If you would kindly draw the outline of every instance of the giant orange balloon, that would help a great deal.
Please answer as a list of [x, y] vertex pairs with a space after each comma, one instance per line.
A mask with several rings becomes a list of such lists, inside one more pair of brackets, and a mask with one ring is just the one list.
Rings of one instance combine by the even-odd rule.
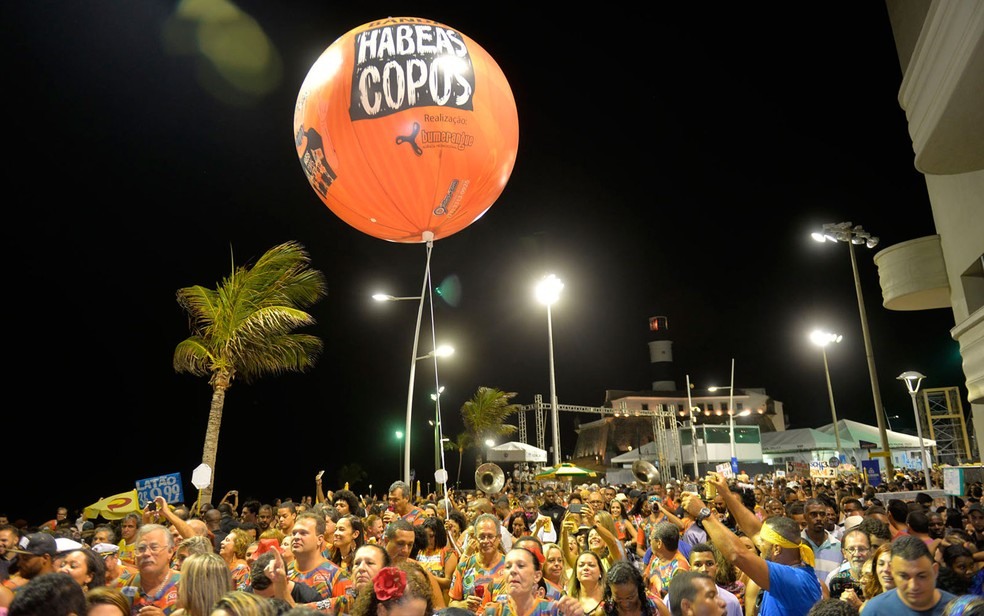
[[440, 239], [464, 229], [483, 215], [501, 195], [514, 167], [518, 146], [518, 115], [512, 91], [500, 67], [482, 47], [459, 31], [431, 20], [409, 17], [381, 19], [352, 29], [330, 45], [309, 70], [298, 95], [294, 116], [295, 144], [304, 173], [321, 200], [346, 223], [372, 236], [394, 242], [413, 243]]

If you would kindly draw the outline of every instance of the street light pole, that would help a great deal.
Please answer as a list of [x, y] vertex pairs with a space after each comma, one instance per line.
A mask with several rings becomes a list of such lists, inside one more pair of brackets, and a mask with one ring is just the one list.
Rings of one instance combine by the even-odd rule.
[[430, 238], [427, 243], [427, 263], [420, 296], [405, 296], [399, 297], [383, 293], [376, 293], [371, 297], [377, 302], [419, 300], [418, 311], [412, 348], [409, 377], [405, 426], [404, 434], [406, 445], [403, 457], [403, 468], [404, 480], [408, 485], [412, 485], [410, 454], [411, 422], [412, 416], [412, 405], [415, 377], [416, 362], [421, 359], [444, 356], [453, 353], [453, 348], [446, 346], [439, 347], [422, 357], [417, 356], [420, 332], [424, 305], [430, 277], [429, 263], [433, 242]]
[[547, 309], [549, 360], [552, 435], [553, 451], [553, 462], [555, 467], [559, 467], [562, 461], [560, 446], [559, 413], [558, 402], [556, 391], [551, 306], [559, 299], [559, 295], [564, 285], [555, 275], [551, 274], [541, 280], [536, 289], [536, 294], [540, 302], [546, 305]]
[[[732, 460], [736, 461], [737, 458], [736, 453], [735, 424], [734, 418], [735, 418], [734, 400], [734, 369], [735, 361], [732, 357], [731, 366], [731, 376], [729, 390], [729, 404], [728, 408], [729, 416], [730, 442], [730, 451]], [[713, 392], [723, 388], [718, 386], [709, 386], [708, 391]]]
[[842, 336], [840, 335], [815, 330], [810, 335], [811, 340], [815, 344], [821, 347], [822, 352], [831, 412], [838, 456], [839, 456], [842, 450], [838, 422], [837, 418], [829, 368], [826, 353], [826, 346], [832, 342], [841, 342]]
[[731, 455], [732, 463], [736, 461], [735, 417], [735, 410], [733, 402], [734, 392], [734, 367], [735, 361], [732, 357], [731, 368], [731, 377], [729, 391], [730, 434], [730, 439]]
[[436, 492], [440, 495], [442, 494], [441, 483], [437, 478], [438, 471], [443, 470], [443, 455], [442, 440], [443, 438], [442, 429], [440, 407], [440, 397], [445, 388], [441, 385], [435, 394], [431, 394], [431, 398], [435, 403], [434, 437], [435, 449], [435, 479], [437, 484], [437, 488]]
[[695, 408], [692, 403], [691, 390], [691, 386], [688, 373], [686, 376], [686, 382], [688, 405], [691, 421], [691, 427], [693, 451], [694, 460], [693, 462], [694, 474], [693, 478], [696, 482], [700, 476], [698, 464], [698, 452], [696, 431], [695, 422]]
[[862, 328], [876, 417], [883, 453], [885, 455], [887, 475], [890, 480], [894, 475], [894, 470], [883, 413], [883, 408], [864, 303], [854, 248], [854, 244], [865, 245], [868, 249], [873, 248], [879, 243], [879, 238], [871, 235], [859, 225], [852, 226], [851, 222], [823, 224], [823, 233], [815, 233], [811, 236], [818, 241], [843, 241], [848, 244]]
[[913, 411], [917, 429], [917, 433], [920, 443], [920, 447], [926, 490], [932, 489], [931, 480], [931, 475], [932, 465], [925, 448], [916, 399], [916, 395], [919, 389], [922, 380], [927, 377], [916, 371], [907, 371], [897, 377], [898, 380], [903, 380], [910, 395], [912, 402]]
[[402, 464], [404, 455], [403, 454], [405, 447], [404, 432], [398, 430], [395, 433], [396, 438], [401, 441], [400, 467], [402, 468]]

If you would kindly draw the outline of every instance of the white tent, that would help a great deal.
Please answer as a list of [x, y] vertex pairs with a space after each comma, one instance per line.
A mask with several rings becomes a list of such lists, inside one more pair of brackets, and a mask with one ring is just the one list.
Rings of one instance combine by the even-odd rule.
[[[879, 429], [876, 427], [849, 420], [838, 420], [838, 431], [842, 440], [848, 438], [856, 441], [868, 443], [868, 447], [873, 446], [877, 449], [881, 449], [881, 441]], [[889, 449], [918, 449], [920, 446], [918, 437], [886, 429], [886, 437]], [[820, 427], [818, 430], [834, 435], [833, 423]], [[924, 437], [924, 447], [935, 447], [937, 441]]]
[[[797, 451], [830, 450], [836, 449], [836, 438], [834, 434], [825, 432], [820, 429], [803, 428], [774, 432], [761, 432], [763, 454], [774, 454]], [[859, 443], [851, 439], [845, 431], [840, 434], [842, 447], [848, 449], [856, 449], [860, 447]]]
[[517, 441], [511, 441], [494, 447], [489, 450], [488, 459], [493, 462], [513, 462], [517, 463], [524, 462], [547, 462], [547, 451], [528, 444]]

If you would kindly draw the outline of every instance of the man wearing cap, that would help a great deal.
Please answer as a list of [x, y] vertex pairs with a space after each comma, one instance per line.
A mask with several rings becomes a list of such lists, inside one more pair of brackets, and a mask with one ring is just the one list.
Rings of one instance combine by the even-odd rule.
[[813, 568], [813, 550], [802, 540], [798, 523], [782, 515], [771, 516], [766, 522], [760, 521], [755, 514], [744, 506], [739, 496], [731, 492], [727, 482], [719, 473], [710, 472], [707, 481], [715, 487], [722, 496], [729, 511], [737, 522], [740, 529], [755, 542], [761, 555], [747, 548], [736, 534], [727, 529], [701, 500], [698, 494], [684, 493], [683, 507], [702, 522], [711, 542], [721, 551], [726, 560], [730, 561], [760, 587], [763, 595], [759, 616], [774, 616], [804, 614], [824, 595]]
[[0, 607], [8, 608], [17, 592], [26, 585], [29, 581], [42, 574], [55, 572], [53, 562], [57, 552], [57, 545], [53, 536], [47, 533], [40, 532], [29, 534], [23, 537], [16, 546], [8, 547], [7, 551], [17, 555], [17, 573], [4, 582], [0, 589]]
[[128, 585], [136, 575], [138, 571], [136, 567], [124, 563], [120, 560], [118, 555], [119, 549], [117, 545], [110, 543], [96, 543], [92, 548], [103, 560], [106, 571], [106, 585], [113, 588], [122, 588]]

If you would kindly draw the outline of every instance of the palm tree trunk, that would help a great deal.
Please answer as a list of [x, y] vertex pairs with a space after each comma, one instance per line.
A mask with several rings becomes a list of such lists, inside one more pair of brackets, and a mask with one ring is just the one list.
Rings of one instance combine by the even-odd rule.
[[203, 463], [209, 466], [212, 470], [211, 481], [209, 485], [200, 491], [198, 504], [199, 508], [204, 503], [210, 504], [215, 480], [215, 461], [217, 457], [217, 450], [225, 398], [228, 380], [223, 378], [217, 378], [213, 386], [213, 391], [203, 450]]

